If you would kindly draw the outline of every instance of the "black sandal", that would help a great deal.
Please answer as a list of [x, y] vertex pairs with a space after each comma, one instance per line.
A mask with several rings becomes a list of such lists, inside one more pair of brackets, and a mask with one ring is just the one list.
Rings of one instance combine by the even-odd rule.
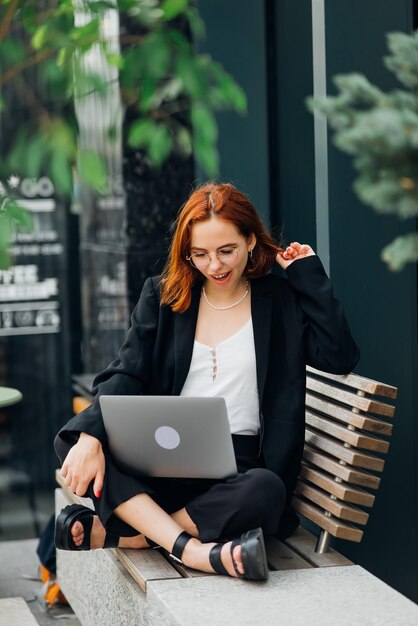
[[[63, 550], [70, 550], [74, 551], [83, 550], [90, 550], [90, 539], [93, 522], [94, 511], [91, 509], [82, 505], [72, 504], [63, 508], [57, 517], [55, 527], [55, 537], [54, 539], [56, 548]], [[71, 532], [72, 527], [76, 521], [82, 522], [84, 530], [84, 537], [82, 543], [78, 546], [74, 543]], [[107, 533], [104, 542], [103, 548], [113, 548], [118, 546], [119, 538], [120, 537]]]
[[[241, 534], [240, 539], [233, 539], [230, 551], [235, 572], [239, 578], [251, 580], [264, 581], [268, 579], [269, 572], [262, 529], [260, 527]], [[209, 561], [215, 572], [225, 575], [230, 576], [222, 562], [220, 555], [224, 543], [217, 543], [211, 550], [209, 554]], [[189, 540], [194, 537], [184, 530], [177, 538], [173, 546], [170, 556], [182, 564], [181, 557], [185, 547]], [[233, 557], [233, 549], [240, 545], [242, 549], [242, 562], [245, 570], [244, 575], [240, 573]]]

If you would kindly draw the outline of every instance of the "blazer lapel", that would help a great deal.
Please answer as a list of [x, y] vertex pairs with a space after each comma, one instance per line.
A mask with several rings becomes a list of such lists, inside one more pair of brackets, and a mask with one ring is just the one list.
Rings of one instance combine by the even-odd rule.
[[251, 306], [253, 327], [256, 358], [257, 381], [260, 406], [261, 407], [268, 367], [272, 317], [272, 295], [271, 290], [264, 277], [252, 280], [252, 295]]
[[192, 356], [199, 304], [201, 289], [201, 282], [197, 281], [192, 288], [192, 299], [189, 307], [184, 313], [175, 313], [174, 336], [174, 344], [175, 366], [172, 395], [179, 395], [186, 379], [189, 369]]

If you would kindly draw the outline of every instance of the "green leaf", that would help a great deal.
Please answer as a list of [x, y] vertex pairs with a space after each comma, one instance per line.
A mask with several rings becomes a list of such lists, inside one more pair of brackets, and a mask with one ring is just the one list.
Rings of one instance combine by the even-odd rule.
[[3, 40], [0, 46], [0, 53], [1, 57], [13, 64], [19, 63], [25, 59], [26, 55], [26, 51], [24, 45], [19, 41], [8, 38]]
[[55, 120], [45, 132], [45, 137], [47, 140], [48, 147], [51, 152], [58, 150], [63, 154], [68, 161], [75, 161], [76, 155], [76, 137], [75, 135], [76, 129], [71, 126], [71, 119], [67, 118], [59, 118]]
[[164, 19], [168, 21], [173, 19], [181, 13], [185, 12], [188, 7], [189, 1], [187, 0], [164, 0], [161, 6], [162, 12], [163, 10]]
[[166, 77], [168, 72], [171, 60], [171, 52], [170, 47], [164, 35], [157, 33], [151, 33], [140, 46], [139, 49], [143, 68], [146, 72], [146, 77], [154, 78], [157, 79]]
[[57, 67], [62, 67], [67, 60], [68, 60], [69, 56], [71, 56], [72, 52], [65, 48], [62, 48], [58, 53], [56, 59], [56, 63]]
[[9, 250], [8, 251], [8, 246], [4, 247], [0, 245], [0, 269], [7, 269], [11, 266], [12, 262], [11, 256]]
[[212, 63], [210, 66], [210, 70], [215, 79], [218, 81], [218, 96], [223, 105], [231, 106], [240, 113], [247, 113], [247, 98], [244, 91], [235, 81], [222, 67], [219, 63]]
[[154, 165], [159, 166], [165, 161], [171, 152], [172, 144], [172, 139], [168, 128], [160, 123], [156, 128], [151, 137], [148, 152], [149, 156]]
[[215, 145], [206, 142], [201, 140], [197, 139], [194, 143], [196, 157], [199, 162], [207, 174], [212, 177], [215, 177], [219, 175], [219, 156]]
[[52, 179], [55, 186], [59, 193], [66, 197], [70, 196], [72, 189], [72, 173], [70, 165], [64, 153], [59, 150], [55, 150], [52, 154], [50, 166]]
[[25, 3], [25, 4], [22, 10], [22, 22], [25, 29], [27, 33], [33, 34], [36, 30], [37, 26], [37, 12], [35, 4], [29, 3]]
[[207, 143], [215, 143], [217, 139], [218, 133], [216, 121], [214, 115], [207, 107], [202, 104], [196, 104], [192, 107], [191, 116], [192, 124], [197, 137], [201, 140]]
[[91, 13], [96, 14], [100, 14], [104, 11], [108, 9], [111, 10], [111, 9], [115, 9], [115, 2], [112, 0], [99, 0], [95, 1], [90, 1], [88, 4], [88, 11]]
[[120, 54], [112, 52], [111, 52], [106, 55], [106, 56], [108, 63], [113, 66], [118, 68], [119, 69], [123, 68], [125, 62], [124, 57]]
[[18, 201], [10, 201], [7, 207], [10, 217], [18, 224], [19, 230], [23, 230], [29, 232], [33, 230], [34, 221], [33, 220], [33, 215], [26, 209], [19, 205]]
[[12, 232], [12, 225], [11, 220], [6, 201], [5, 211], [0, 214], [0, 247], [4, 247], [10, 243]]
[[156, 123], [149, 119], [139, 119], [132, 123], [129, 129], [128, 136], [128, 145], [133, 148], [136, 148], [148, 145], [156, 129]]
[[32, 37], [32, 47], [36, 50], [40, 50], [44, 45], [46, 41], [47, 37], [47, 32], [48, 28], [46, 24], [42, 24], [35, 32]]
[[74, 28], [70, 34], [70, 39], [83, 48], [87, 49], [92, 46], [95, 42], [101, 38], [100, 31], [100, 23], [98, 18], [94, 18], [87, 23], [79, 27]]
[[206, 29], [205, 24], [195, 7], [189, 7], [185, 12], [191, 28], [196, 38], [206, 38]]
[[107, 174], [105, 164], [103, 158], [97, 153], [90, 150], [82, 149], [79, 154], [79, 170], [80, 176], [84, 181], [88, 185], [94, 189], [99, 191], [106, 187], [107, 183]]
[[186, 54], [190, 53], [191, 47], [190, 41], [187, 38], [183, 33], [173, 28], [168, 28], [164, 28], [165, 38], [180, 50]]
[[141, 86], [139, 102], [139, 107], [140, 111], [144, 113], [148, 111], [153, 107], [156, 82], [152, 76], [146, 75], [141, 82]]
[[44, 157], [45, 151], [45, 144], [43, 136], [41, 134], [37, 134], [27, 147], [26, 163], [27, 176], [30, 178], [38, 178], [41, 169], [41, 165]]
[[181, 79], [183, 83], [185, 91], [194, 98], [204, 99], [207, 95], [208, 91], [208, 83], [207, 76], [203, 74], [197, 63], [193, 57], [183, 53], [180, 53], [176, 60], [176, 73]]

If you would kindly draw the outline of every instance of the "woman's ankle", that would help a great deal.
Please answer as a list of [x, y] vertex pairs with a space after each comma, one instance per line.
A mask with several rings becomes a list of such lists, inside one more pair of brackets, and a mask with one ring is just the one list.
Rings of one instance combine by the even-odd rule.
[[181, 559], [183, 563], [193, 568], [193, 564], [201, 557], [203, 543], [198, 539], [193, 537], [193, 538], [189, 540], [185, 546], [182, 554]]

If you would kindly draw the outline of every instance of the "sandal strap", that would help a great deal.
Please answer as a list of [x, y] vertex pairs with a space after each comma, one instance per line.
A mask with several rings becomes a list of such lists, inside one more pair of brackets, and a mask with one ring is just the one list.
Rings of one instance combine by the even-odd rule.
[[[90, 538], [93, 521], [94, 510], [91, 509], [82, 505], [71, 505], [63, 509], [64, 514], [68, 514], [63, 525], [63, 541], [66, 549], [75, 550], [90, 550]], [[74, 543], [72, 536], [71, 530], [76, 521], [79, 521], [83, 527], [84, 535], [82, 543], [78, 546]]]
[[193, 538], [191, 534], [184, 530], [177, 538], [173, 546], [172, 550], [170, 554], [174, 559], [182, 563], [181, 558], [183, 552], [185, 547], [189, 540]]
[[114, 548], [118, 547], [119, 540], [119, 536], [114, 535], [109, 533], [106, 533], [105, 540], [103, 546], [103, 548]]
[[231, 544], [231, 546], [230, 550], [233, 566], [236, 573], [239, 578], [246, 578], [245, 574], [242, 574], [237, 568], [236, 563], [233, 556], [233, 551], [236, 546], [240, 546], [242, 544], [241, 543], [240, 539], [234, 539]]
[[210, 549], [209, 558], [210, 563], [213, 568], [217, 573], [229, 576], [229, 572], [226, 569], [222, 562], [220, 554], [222, 549], [224, 545], [223, 543], [218, 543]]

